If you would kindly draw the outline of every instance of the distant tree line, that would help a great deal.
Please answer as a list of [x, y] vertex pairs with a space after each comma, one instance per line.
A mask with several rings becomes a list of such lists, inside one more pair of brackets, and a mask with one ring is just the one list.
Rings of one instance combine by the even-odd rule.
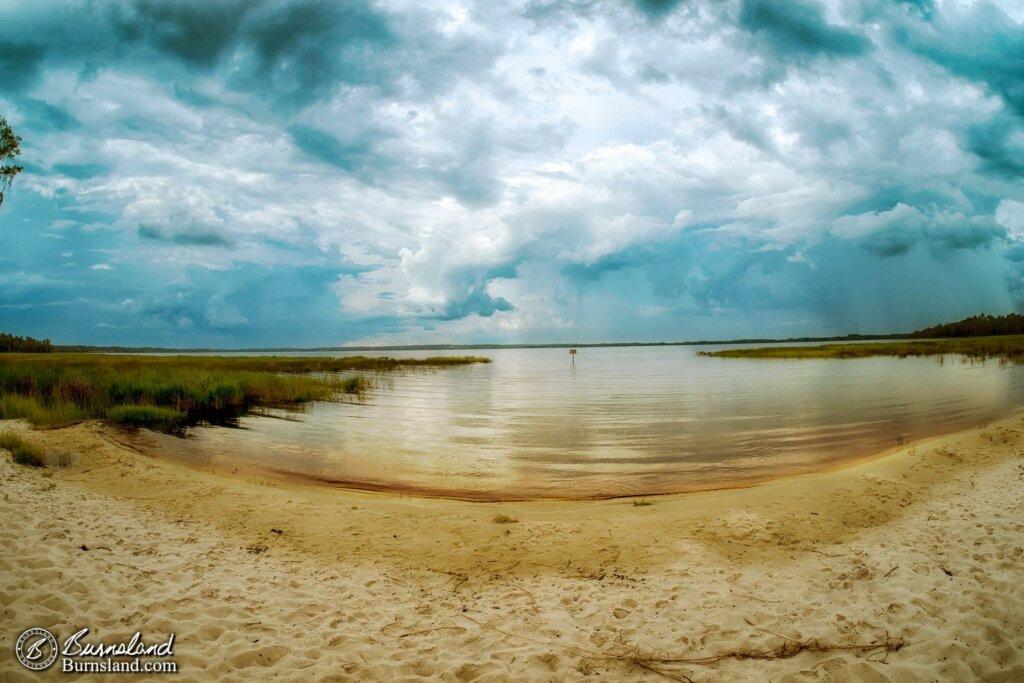
[[[401, 347], [321, 347], [314, 349], [288, 348], [234, 349], [265, 352], [334, 350], [350, 352], [371, 349], [377, 351], [403, 349], [429, 350], [438, 349], [523, 348], [630, 346], [701, 345], [732, 343], [822, 342], [833, 341], [852, 341], [880, 339], [976, 337], [1007, 335], [1024, 335], [1024, 315], [1012, 313], [1004, 316], [978, 315], [956, 322], [941, 324], [910, 333], [878, 335], [852, 334], [840, 337], [809, 337], [782, 339], [745, 339], [725, 341], [630, 343], [593, 343], [518, 345], [514, 344], [480, 345], [436, 345]], [[141, 347], [70, 345], [55, 346], [49, 339], [39, 340], [32, 338], [0, 333], [0, 352], [44, 353], [61, 352], [151, 353], [156, 352], [209, 352], [226, 349], [176, 349], [152, 347]]]
[[22, 337], [4, 333], [0, 333], [0, 352], [44, 353], [54, 352], [54, 346], [49, 339], [39, 340], [29, 337]]
[[910, 336], [925, 338], [963, 337], [1007, 335], [1024, 335], [1024, 315], [1012, 313], [1004, 316], [978, 315], [956, 322], [942, 324], [916, 331]]

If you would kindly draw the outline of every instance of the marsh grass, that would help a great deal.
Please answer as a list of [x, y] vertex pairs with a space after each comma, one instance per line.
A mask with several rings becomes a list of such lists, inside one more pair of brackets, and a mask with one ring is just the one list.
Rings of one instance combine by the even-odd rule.
[[277, 408], [295, 410], [311, 402], [358, 398], [375, 386], [370, 377], [402, 369], [430, 369], [490, 361], [474, 357], [447, 357], [416, 359], [371, 358], [363, 356], [344, 358], [285, 357], [157, 356], [53, 353], [49, 354], [0, 354], [0, 419], [24, 418], [37, 425], [64, 424], [84, 419], [104, 419], [123, 424], [174, 431], [198, 424], [235, 425], [238, 419], [255, 409]]
[[930, 356], [960, 355], [970, 360], [982, 361], [990, 359], [998, 359], [1000, 363], [1016, 365], [1024, 364], [1024, 336], [997, 336], [989, 337], [955, 338], [912, 341], [873, 342], [850, 344], [826, 344], [811, 346], [790, 346], [728, 349], [717, 351], [699, 351], [700, 356], [727, 358], [770, 359], [848, 359], [881, 356], [900, 358]]
[[37, 446], [26, 441], [19, 435], [10, 431], [0, 433], [0, 448], [10, 451], [15, 463], [37, 467], [44, 467], [46, 464], [46, 457], [44, 451]]
[[147, 426], [174, 425], [179, 424], [185, 419], [186, 414], [179, 410], [149, 405], [123, 405], [110, 408], [106, 414], [106, 418], [112, 421], [133, 426]]

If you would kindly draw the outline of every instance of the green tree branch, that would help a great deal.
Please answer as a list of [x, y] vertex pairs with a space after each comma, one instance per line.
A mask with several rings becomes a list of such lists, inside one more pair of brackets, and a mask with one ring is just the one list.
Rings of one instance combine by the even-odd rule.
[[23, 171], [23, 167], [9, 162], [21, 154], [20, 144], [21, 138], [15, 134], [4, 118], [0, 117], [0, 163], [4, 163], [0, 168], [0, 206], [2, 206], [4, 198], [4, 192], [10, 189], [16, 175]]

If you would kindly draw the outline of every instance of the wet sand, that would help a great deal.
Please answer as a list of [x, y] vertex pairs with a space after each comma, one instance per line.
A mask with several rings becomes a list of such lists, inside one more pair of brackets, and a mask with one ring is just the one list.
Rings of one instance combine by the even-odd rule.
[[[488, 504], [325, 489], [200, 470], [138, 453], [114, 441], [110, 428], [93, 423], [27, 434], [42, 446], [74, 452], [76, 463], [67, 469], [37, 471], [0, 458], [2, 488], [0, 537], [0, 680], [64, 679], [54, 668], [41, 676], [22, 669], [11, 653], [23, 629], [41, 625], [63, 637], [86, 626], [109, 642], [140, 631], [154, 640], [175, 632], [176, 680], [483, 680], [903, 681], [1024, 680], [1024, 424], [1020, 416], [977, 429], [940, 437], [849, 468], [738, 489], [635, 500], [525, 502]], [[24, 423], [0, 422], [0, 427], [29, 431]]]

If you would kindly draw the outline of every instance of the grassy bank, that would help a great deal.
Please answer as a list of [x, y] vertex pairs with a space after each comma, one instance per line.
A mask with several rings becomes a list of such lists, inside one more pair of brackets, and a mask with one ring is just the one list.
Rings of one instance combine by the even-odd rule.
[[295, 357], [155, 356], [51, 353], [47, 354], [0, 354], [0, 419], [23, 418], [40, 425], [61, 424], [83, 419], [103, 419], [126, 424], [172, 429], [203, 423], [229, 425], [255, 408], [296, 408], [313, 401], [360, 395], [373, 385], [372, 375], [404, 369], [438, 368], [490, 361], [482, 357], [442, 357], [419, 359], [372, 358], [361, 356], [342, 358]]
[[880, 356], [899, 358], [956, 354], [979, 360], [994, 359], [1015, 364], [1024, 363], [1024, 336], [996, 336], [988, 337], [953, 338], [915, 341], [898, 341], [850, 344], [827, 344], [811, 346], [793, 346], [746, 348], [697, 352], [702, 356], [726, 358], [767, 359], [847, 359]]

